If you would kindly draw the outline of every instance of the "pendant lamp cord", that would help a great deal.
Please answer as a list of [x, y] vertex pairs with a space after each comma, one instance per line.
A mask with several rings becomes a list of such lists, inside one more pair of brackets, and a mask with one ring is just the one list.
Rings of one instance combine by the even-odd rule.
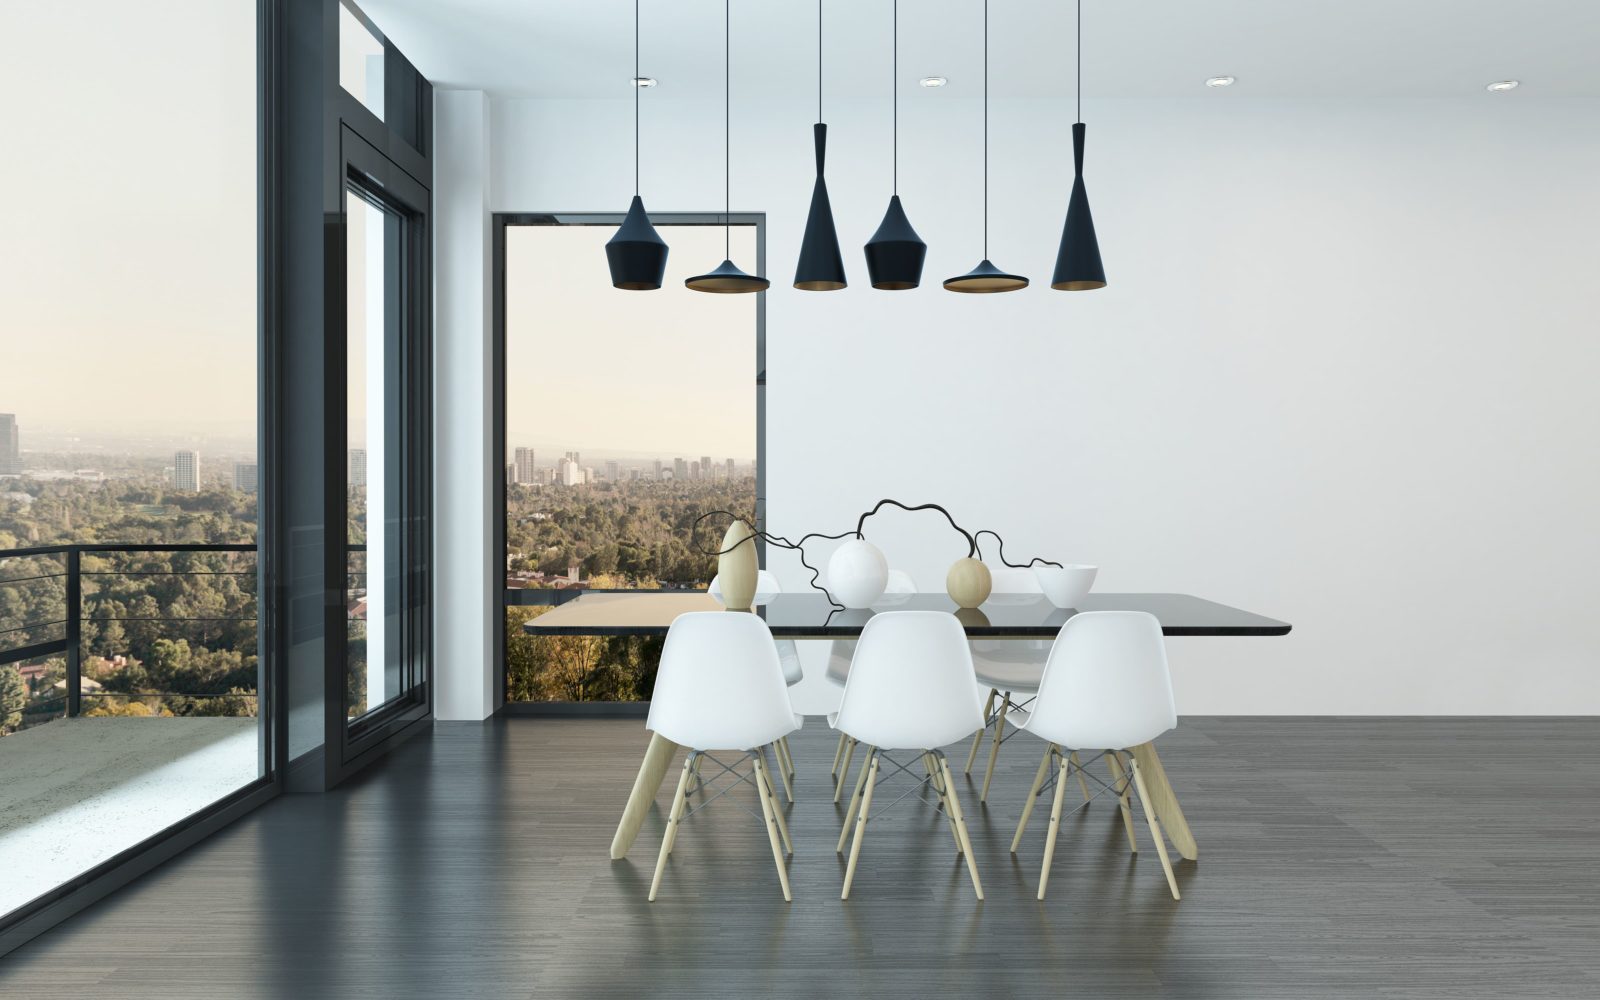
[[725, 0], [725, 216], [725, 259], [731, 260], [731, 0]]
[[639, 71], [639, 49], [640, 41], [639, 0], [635, 0], [635, 73], [634, 77], [635, 105], [635, 195], [639, 196], [640, 190], [640, 93], [641, 89]]
[[823, 7], [822, 0], [818, 0], [818, 74], [817, 79], [818, 123], [822, 123], [823, 119], [822, 104], [823, 69], [823, 56], [822, 52], [823, 40]]
[[1077, 85], [1076, 86], [1077, 120], [1081, 125], [1082, 119], [1081, 113], [1082, 49], [1082, 0], [1077, 0], [1077, 19], [1076, 42], [1077, 49], [1076, 66]]
[[897, 196], [898, 190], [898, 0], [893, 1], [893, 39], [892, 43], [893, 55], [892, 59], [893, 87], [893, 127], [892, 150], [892, 193]]
[[983, 152], [984, 160], [983, 223], [983, 259], [988, 260], [988, 228], [989, 168], [988, 151], [989, 129], [989, 87], [988, 0], [984, 0], [984, 100], [983, 104], [984, 132]]

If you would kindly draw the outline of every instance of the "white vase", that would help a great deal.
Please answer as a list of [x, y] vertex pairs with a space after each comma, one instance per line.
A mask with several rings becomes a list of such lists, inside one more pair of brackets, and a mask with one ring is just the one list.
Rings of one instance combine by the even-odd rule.
[[876, 547], [862, 539], [851, 539], [839, 546], [830, 557], [827, 567], [827, 587], [834, 597], [847, 608], [858, 609], [868, 608], [882, 596], [887, 586], [888, 566], [883, 553]]
[[1034, 567], [1034, 573], [1044, 594], [1055, 607], [1063, 609], [1073, 609], [1090, 592], [1098, 571], [1097, 565], [1071, 564], [1061, 567], [1039, 565]]

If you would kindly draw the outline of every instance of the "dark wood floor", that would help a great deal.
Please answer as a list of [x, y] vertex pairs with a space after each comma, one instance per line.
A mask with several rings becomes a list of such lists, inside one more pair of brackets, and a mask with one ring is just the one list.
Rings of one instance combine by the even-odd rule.
[[762, 826], [726, 799], [686, 824], [656, 905], [645, 900], [671, 783], [626, 862], [607, 859], [609, 840], [646, 740], [640, 721], [511, 721], [445, 725], [331, 796], [282, 798], [0, 962], [0, 995], [9, 998], [311, 998], [578, 997], [1058, 996], [1519, 998], [1600, 996], [1600, 724], [1593, 720], [1187, 719], [1160, 746], [1201, 847], [1201, 861], [1176, 866], [1184, 900], [1171, 900], [1142, 824], [1142, 853], [1131, 861], [1112, 807], [1102, 799], [1064, 826], [1046, 903], [1033, 900], [1045, 827], [1038, 815], [1016, 859], [1007, 848], [1037, 757], [1031, 736], [1007, 744], [988, 810], [964, 791], [988, 901], [977, 903], [946, 832], [924, 806], [906, 803], [871, 828], [850, 902], [838, 900], [843, 864], [832, 852], [841, 817], [830, 796], [831, 733], [814, 719], [794, 742], [800, 799], [792, 809], [794, 903], [782, 902]]

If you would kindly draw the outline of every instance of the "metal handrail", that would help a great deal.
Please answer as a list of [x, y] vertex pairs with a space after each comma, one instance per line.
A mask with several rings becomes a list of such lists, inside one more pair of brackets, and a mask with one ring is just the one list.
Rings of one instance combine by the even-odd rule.
[[[115, 553], [258, 552], [258, 546], [253, 543], [63, 543], [49, 545], [0, 550], [0, 559], [61, 555], [66, 557], [62, 573], [0, 581], [0, 585], [60, 576], [65, 582], [65, 618], [57, 621], [25, 624], [7, 632], [66, 625], [64, 638], [0, 651], [0, 665], [57, 654], [66, 654], [66, 715], [73, 717], [80, 714], [82, 695], [81, 657], [83, 610], [82, 577], [88, 575], [122, 575], [114, 573], [84, 573], [81, 563], [82, 554]], [[255, 621], [255, 618], [219, 618], [206, 621]], [[203, 575], [176, 571], [169, 574], [133, 574], [138, 575]], [[190, 619], [162, 618], [155, 621], [177, 621]], [[114, 619], [93, 618], [97, 621]]]

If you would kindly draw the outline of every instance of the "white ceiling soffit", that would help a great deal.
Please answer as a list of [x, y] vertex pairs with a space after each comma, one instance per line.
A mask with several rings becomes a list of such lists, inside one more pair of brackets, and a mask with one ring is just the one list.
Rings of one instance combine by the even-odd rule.
[[[1243, 97], [1600, 97], [1600, 0], [1085, 0], [1084, 96], [1229, 99]], [[628, 0], [367, 0], [359, 4], [427, 77], [440, 87], [484, 89], [499, 97], [627, 98], [633, 69], [633, 3]], [[733, 4], [734, 88], [740, 98], [805, 99], [816, 96], [817, 4], [812, 0], [736, 0]], [[991, 92], [994, 96], [1059, 96], [1073, 92], [1073, 5], [1072, 0], [990, 0]], [[900, 0], [900, 84], [908, 100], [981, 94], [981, 0]], [[642, 0], [642, 75], [658, 78], [660, 97], [713, 98], [722, 96], [723, 4], [717, 0]], [[826, 93], [836, 97], [880, 97], [890, 88], [891, 0], [824, 0]], [[1523, 82], [1510, 96], [1485, 94], [1486, 84], [1511, 77]], [[924, 91], [915, 81], [931, 74], [950, 78], [947, 88]], [[1207, 90], [1206, 78], [1232, 74], [1239, 82], [1226, 90]]]

